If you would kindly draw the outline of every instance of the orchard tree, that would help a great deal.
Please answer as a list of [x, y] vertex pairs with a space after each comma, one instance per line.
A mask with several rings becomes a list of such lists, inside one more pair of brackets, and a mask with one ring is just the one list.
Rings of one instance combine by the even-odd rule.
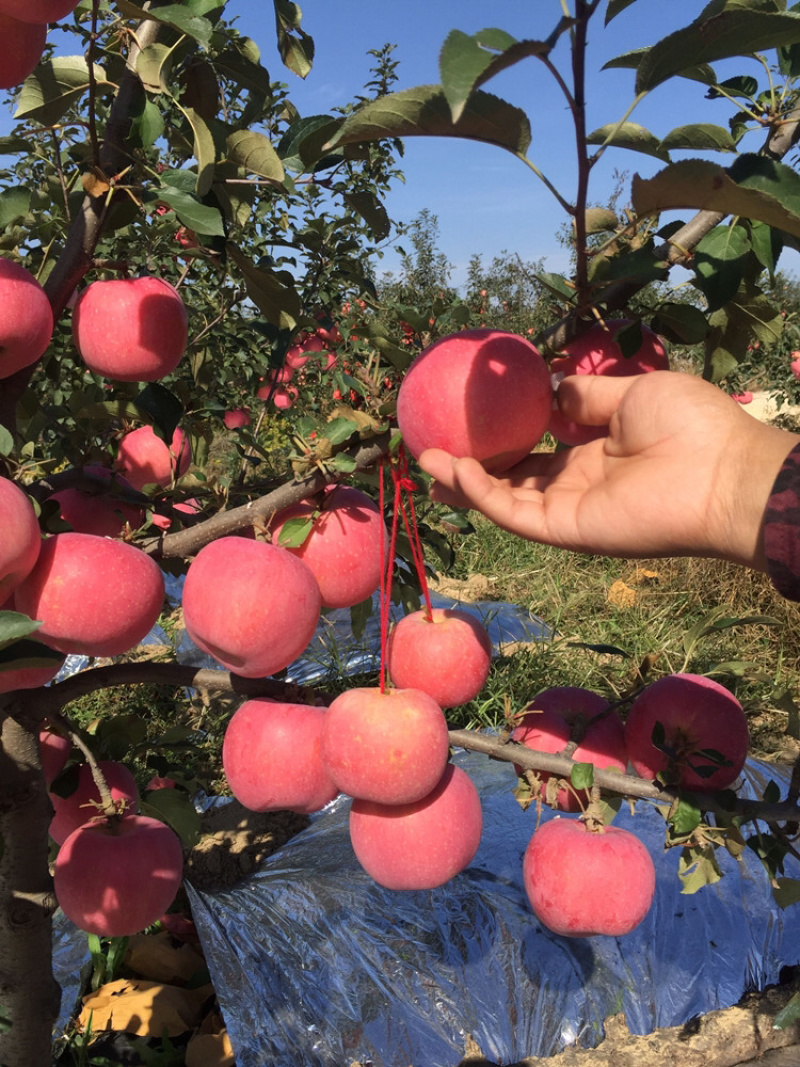
[[[767, 858], [781, 902], [798, 899], [797, 884], [778, 876], [790, 845], [780, 825], [798, 820], [795, 802], [739, 801], [714, 788], [719, 767], [740, 767], [747, 748], [741, 732], [716, 743], [645, 690], [650, 735], [663, 759], [630, 777], [573, 756], [617, 706], [554, 706], [550, 728], [511, 737], [524, 716], [517, 709], [501, 737], [448, 729], [440, 704], [424, 691], [425, 662], [395, 647], [407, 688], [386, 686], [384, 655], [378, 686], [345, 693], [332, 714], [283, 685], [280, 673], [304, 651], [326, 603], [350, 606], [357, 631], [373, 602], [355, 576], [376, 556], [384, 653], [391, 598], [417, 609], [427, 597], [424, 543], [448, 549], [428, 512], [397, 430], [418, 448], [446, 405], [445, 431], [472, 438], [466, 365], [477, 376], [481, 421], [505, 430], [492, 360], [513, 371], [514, 394], [537, 409], [508, 420], [518, 437], [535, 422], [533, 439], [485, 441], [484, 459], [498, 468], [538, 444], [552, 405], [547, 363], [528, 335], [510, 337], [446, 287], [422, 295], [375, 288], [375, 259], [393, 229], [383, 204], [406, 136], [447, 136], [483, 141], [510, 152], [546, 185], [574, 230], [575, 276], [559, 277], [526, 265], [520, 280], [492, 265], [527, 312], [534, 282], [548, 294], [550, 322], [532, 321], [547, 358], [609, 316], [631, 319], [615, 336], [624, 357], [637, 353], [645, 325], [674, 342], [705, 345], [705, 377], [720, 382], [756, 344], [777, 339], [784, 322], [767, 289], [782, 248], [800, 240], [796, 173], [783, 161], [799, 136], [800, 15], [778, 0], [712, 0], [693, 23], [611, 64], [632, 70], [631, 107], [596, 130], [587, 129], [585, 65], [588, 27], [621, 19], [634, 0], [587, 0], [540, 6], [530, 36], [452, 30], [441, 51], [441, 84], [393, 91], [397, 72], [390, 45], [374, 51], [364, 95], [329, 114], [302, 116], [217, 0], [154, 6], [84, 0], [77, 8], [0, 0], [0, 13], [16, 63], [0, 64], [3, 86], [13, 90], [16, 126], [0, 147], [15, 162], [0, 174], [0, 456], [0, 587], [1, 799], [0, 814], [0, 1060], [9, 1067], [47, 1063], [59, 998], [51, 967], [51, 916], [57, 904], [95, 936], [126, 935], [161, 917], [178, 887], [182, 851], [194, 831], [189, 797], [137, 813], [137, 790], [102, 747], [109, 734], [79, 730], [69, 717], [70, 701], [113, 685], [151, 682], [248, 697], [232, 720], [225, 754], [231, 785], [258, 810], [315, 810], [343, 787], [354, 795], [352, 840], [365, 869], [384, 885], [413, 889], [440, 885], [472, 860], [480, 837], [480, 799], [466, 775], [446, 761], [452, 743], [517, 764], [527, 799], [558, 805], [562, 791], [581, 806], [580, 844], [537, 838], [523, 875], [534, 911], [542, 905], [538, 870], [555, 876], [571, 850], [602, 866], [636, 864], [637, 900], [616, 919], [565, 909], [541, 919], [572, 935], [625, 932], [643, 916], [653, 892], [652, 864], [624, 831], [598, 836], [614, 809], [599, 796], [643, 798], [661, 805], [688, 890], [714, 879], [719, 844], [737, 850], [754, 818], [775, 825]], [[544, 63], [573, 120], [578, 156], [576, 189], [564, 189], [534, 157], [530, 117], [482, 88], [494, 75], [518, 62]], [[125, 659], [161, 617], [165, 571], [185, 575], [183, 614], [188, 635], [224, 669], [200, 671], [171, 662]], [[729, 108], [729, 126], [686, 124], [651, 133], [630, 118], [637, 102], [684, 77]], [[633, 178], [628, 211], [590, 207], [590, 177], [598, 159], [615, 148], [647, 153], [665, 163], [653, 179]], [[315, 50], [295, 4], [274, 0], [279, 52], [293, 74], [308, 76]], [[471, 629], [431, 613], [426, 618], [458, 670], [469, 650], [476, 687], [485, 679], [486, 644]], [[425, 285], [446, 281], [429, 218], [414, 233]], [[663, 285], [631, 300], [679, 263], [690, 268], [699, 302], [674, 300]], [[307, 752], [295, 782], [276, 774], [273, 792], [258, 767], [288, 749]], [[120, 659], [48, 686], [69, 654]], [[359, 536], [323, 551], [348, 481], [347, 516]], [[715, 62], [755, 54], [758, 72], [718, 81]], [[672, 162], [671, 151], [712, 148], [736, 156], [731, 166], [699, 159]], [[682, 672], [683, 711], [709, 698], [704, 679]], [[112, 736], [117, 757], [143, 743], [141, 723]], [[424, 780], [398, 773], [398, 753], [415, 767], [421, 748], [427, 757]], [[216, 464], [213, 447], [233, 434], [236, 462]], [[687, 222], [660, 224], [662, 211], [697, 210]], [[62, 843], [50, 879], [48, 836]], [[71, 829], [61, 801], [88, 819]], [[415, 383], [411, 406], [396, 399], [406, 381]], [[396, 870], [402, 853], [414, 853], [415, 870]], [[562, 42], [570, 55], [563, 73], [554, 60]], [[752, 128], [761, 144], [738, 151]], [[428, 844], [451, 848], [434, 863]], [[476, 260], [470, 283], [487, 276]]]

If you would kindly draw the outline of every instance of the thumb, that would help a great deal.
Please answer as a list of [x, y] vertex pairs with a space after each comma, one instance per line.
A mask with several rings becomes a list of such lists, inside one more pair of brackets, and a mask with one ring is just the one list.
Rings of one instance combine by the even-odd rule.
[[588, 375], [570, 375], [562, 380], [556, 393], [556, 400], [561, 413], [568, 419], [579, 424], [591, 426], [606, 426], [628, 390], [636, 382], [636, 376], [615, 377]]

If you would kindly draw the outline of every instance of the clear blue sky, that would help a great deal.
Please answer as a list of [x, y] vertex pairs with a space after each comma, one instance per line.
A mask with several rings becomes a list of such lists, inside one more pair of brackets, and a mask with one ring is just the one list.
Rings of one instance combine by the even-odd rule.
[[[489, 26], [503, 29], [520, 39], [548, 36], [561, 14], [558, 0], [378, 0], [301, 0], [304, 28], [316, 42], [315, 67], [304, 82], [283, 67], [276, 50], [273, 7], [267, 0], [229, 0], [227, 16], [237, 17], [239, 30], [259, 42], [263, 61], [273, 79], [288, 82], [292, 100], [303, 115], [327, 112], [360, 94], [373, 60], [366, 52], [390, 42], [396, 46], [400, 89], [438, 81], [438, 53], [451, 29], [472, 33]], [[459, 285], [471, 254], [481, 253], [486, 263], [504, 250], [530, 260], [545, 257], [547, 270], [566, 270], [567, 256], [554, 237], [566, 218], [557, 203], [530, 170], [507, 151], [457, 139], [408, 138], [402, 167], [407, 180], [393, 189], [386, 204], [391, 218], [409, 223], [425, 207], [439, 218], [440, 246], [456, 268], [452, 281]], [[705, 5], [699, 0], [637, 0], [604, 29], [602, 9], [592, 28], [588, 61], [588, 129], [619, 119], [633, 97], [633, 70], [599, 71], [606, 59], [650, 43], [693, 20]], [[484, 88], [528, 112], [534, 136], [529, 156], [571, 200], [575, 181], [573, 128], [562, 98], [541, 63], [529, 58], [488, 83]], [[703, 84], [676, 78], [653, 91], [631, 117], [661, 137], [677, 125], [700, 121], [726, 125], [732, 109], [725, 101], [707, 101]], [[593, 173], [590, 199], [603, 203], [614, 183], [614, 170], [627, 172], [626, 189], [634, 171], [646, 176], [656, 172], [662, 164], [639, 153], [610, 149]], [[716, 66], [719, 78], [750, 72], [763, 81], [763, 69], [753, 60], [743, 59]], [[564, 74], [568, 74], [565, 41], [553, 56]], [[397, 257], [389, 250], [381, 268], [396, 269]], [[793, 270], [796, 254], [791, 252], [781, 266]], [[717, 154], [710, 156], [725, 164], [734, 157]], [[758, 148], [762, 139], [754, 135], [747, 148]], [[686, 158], [690, 153], [676, 152], [672, 158]]]

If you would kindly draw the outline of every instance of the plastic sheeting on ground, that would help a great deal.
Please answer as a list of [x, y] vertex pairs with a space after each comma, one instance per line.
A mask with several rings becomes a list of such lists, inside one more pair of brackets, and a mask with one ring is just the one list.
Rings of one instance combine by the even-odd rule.
[[[239, 1067], [341, 1067], [356, 1060], [378, 1067], [453, 1067], [461, 1057], [468, 1034], [489, 1058], [504, 1063], [528, 1056], [548, 1056], [571, 1044], [593, 1048], [603, 1036], [603, 1019], [622, 1010], [632, 1033], [643, 1034], [737, 1002], [745, 992], [777, 981], [782, 966], [800, 963], [800, 927], [796, 905], [783, 912], [773, 902], [765, 870], [748, 849], [741, 864], [721, 850], [722, 881], [693, 895], [683, 895], [677, 874], [678, 850], [664, 851], [664, 821], [650, 805], [639, 802], [634, 817], [624, 808], [614, 823], [634, 830], [646, 843], [657, 867], [657, 888], [652, 909], [641, 926], [624, 937], [563, 938], [547, 931], [531, 912], [522, 886], [521, 859], [535, 824], [535, 808], [523, 813], [512, 794], [515, 778], [512, 766], [460, 751], [455, 758], [477, 784], [485, 811], [482, 844], [473, 865], [442, 888], [422, 892], [387, 891], [373, 882], [356, 862], [348, 838], [349, 800], [340, 798], [262, 866], [258, 872], [231, 889], [210, 893], [187, 888]], [[781, 784], [782, 769], [751, 761], [745, 774], [760, 796], [769, 775]]]

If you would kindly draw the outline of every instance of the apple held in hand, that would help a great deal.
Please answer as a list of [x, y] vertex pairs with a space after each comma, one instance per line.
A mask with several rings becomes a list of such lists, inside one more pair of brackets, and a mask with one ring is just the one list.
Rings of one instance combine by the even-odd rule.
[[322, 736], [322, 759], [332, 779], [340, 790], [351, 796], [389, 805], [413, 803], [429, 794], [441, 777], [449, 757], [449, 739], [447, 723], [441, 709], [431, 697], [418, 690], [385, 689], [363, 687], [347, 690], [334, 699], [327, 711]]
[[125, 434], [120, 443], [116, 458], [116, 466], [134, 488], [140, 491], [148, 484], [154, 484], [160, 487], [168, 487], [189, 469], [192, 459], [191, 442], [179, 427], [175, 429], [170, 444], [157, 435], [151, 426], [144, 426]]
[[286, 810], [302, 813], [317, 812], [336, 797], [339, 791], [331, 779], [321, 757], [322, 732], [326, 714], [324, 709], [312, 706], [272, 701], [267, 698], [255, 698], [244, 702], [232, 716], [225, 733], [222, 755], [224, 772], [234, 797], [249, 810], [260, 812]]
[[[669, 359], [659, 336], [642, 323], [642, 342], [638, 352], [626, 358], [615, 338], [623, 328], [633, 325], [630, 319], [616, 319], [596, 324], [565, 347], [563, 355], [553, 359], [550, 364], [551, 374], [559, 380], [571, 375], [597, 375], [617, 377], [631, 376], [657, 370], [669, 370]], [[551, 414], [548, 430], [555, 439], [566, 445], [582, 444], [607, 435], [607, 427], [601, 427], [580, 425], [566, 419], [556, 407]]]
[[433, 608], [429, 618], [426, 608], [413, 612], [400, 619], [390, 632], [387, 648], [387, 668], [394, 684], [401, 689], [418, 689], [427, 693], [443, 708], [460, 705], [476, 697], [485, 684], [491, 664], [492, 646], [488, 633], [480, 621], [467, 612], [456, 609]]
[[184, 353], [188, 342], [188, 315], [183, 301], [173, 286], [163, 279], [150, 276], [93, 281], [81, 292], [75, 305], [72, 320], [73, 339], [83, 362], [95, 373], [121, 382], [146, 382], [160, 380], [175, 369]]
[[692, 674], [680, 673], [661, 678], [647, 686], [631, 705], [625, 725], [625, 738], [630, 761], [638, 774], [649, 781], [658, 777], [663, 783], [700, 791], [713, 791], [727, 788], [735, 782], [744, 766], [749, 744], [747, 720], [741, 705], [729, 690], [710, 678]]
[[588, 830], [583, 821], [556, 817], [540, 826], [532, 835], [523, 859], [523, 883], [532, 909], [539, 920], [549, 929], [562, 936], [583, 937], [595, 935], [621, 936], [631, 931], [642, 922], [650, 907], [655, 889], [655, 870], [649, 852], [638, 837], [624, 829], [608, 826], [596, 832]]
[[406, 447], [417, 459], [426, 448], [438, 447], [458, 457], [472, 456], [493, 472], [505, 471], [530, 453], [546, 431], [552, 407], [552, 391], [549, 370], [539, 351], [528, 341], [515, 334], [489, 329], [465, 330], [439, 340], [415, 357], [400, 386], [397, 404], [397, 419]]
[[264, 677], [283, 669], [299, 656], [309, 643], [319, 621], [321, 606], [319, 586], [307, 565], [286, 550], [275, 545], [227, 535], [203, 547], [189, 566], [184, 586], [182, 605], [186, 629], [195, 644], [229, 670], [247, 677]]
[[[544, 690], [531, 701], [519, 724], [512, 733], [512, 739], [533, 750], [557, 753], [572, 739], [579, 717], [583, 720], [578, 730], [582, 735], [571, 757], [576, 762], [590, 763], [599, 769], [612, 769], [624, 773], [628, 763], [623, 724], [614, 713], [603, 714], [608, 707], [608, 702], [599, 694], [581, 687], [563, 686]], [[589, 801], [585, 790], [576, 794], [572, 788], [562, 788], [558, 791], [556, 805], [559, 810], [577, 812]], [[542, 772], [537, 772], [545, 782], [550, 776]]]
[[137, 815], [128, 815], [121, 818], [85, 825], [74, 831], [63, 843], [54, 863], [54, 891], [59, 904], [67, 917], [81, 929], [105, 937], [129, 936], [156, 922], [173, 902], [181, 883], [183, 867], [183, 849], [179, 838], [169, 827], [153, 818]]
[[157, 621], [163, 607], [164, 591], [163, 574], [155, 561], [133, 545], [90, 534], [67, 532], [50, 536], [42, 542], [37, 562], [30, 574], [15, 591], [14, 602], [17, 610], [42, 623], [35, 637], [56, 651], [93, 656], [117, 656], [131, 649], [143, 639]]
[[[0, 513], [2, 520], [0, 531], [0, 606], [32, 570], [38, 558], [42, 542], [40, 527], [32, 504], [26, 493], [10, 479], [0, 477]], [[10, 604], [5, 610], [11, 610]]]
[[[53, 330], [53, 318], [50, 303], [37, 279], [21, 265], [0, 256], [0, 379], [6, 378], [17, 371], [34, 363], [42, 356], [50, 342]], [[0, 88], [10, 88], [23, 81], [37, 63], [45, 43], [46, 27], [27, 23], [19, 23], [0, 14], [0, 33], [2, 33], [3, 49], [0, 59]], [[24, 70], [30, 57], [39, 48], [29, 70]], [[27, 37], [33, 38], [29, 45]]]
[[[82, 764], [78, 770], [76, 789], [65, 798], [51, 792], [50, 797], [54, 812], [49, 829], [50, 837], [61, 845], [74, 830], [97, 817], [99, 813], [100, 795], [89, 764]], [[135, 780], [131, 772], [125, 765], [115, 761], [101, 760], [98, 765], [114, 802], [125, 806], [125, 811], [135, 812], [138, 808], [139, 795]]]
[[448, 764], [438, 783], [428, 795], [413, 803], [398, 805], [387, 805], [359, 799], [353, 801], [349, 821], [350, 838], [357, 859], [369, 876], [380, 885], [392, 890], [424, 890], [440, 887], [470, 865], [478, 850], [482, 832], [482, 812], [479, 794], [468, 775], [458, 767]]
[[[332, 486], [325, 492], [319, 507], [310, 501], [301, 502], [284, 510], [274, 517], [272, 527], [273, 543], [285, 548], [304, 562], [311, 569], [319, 584], [323, 606], [327, 608], [349, 607], [360, 603], [372, 595], [380, 586], [382, 563], [388, 550], [388, 534], [380, 510], [368, 495], [355, 488], [344, 486]], [[288, 521], [293, 519], [312, 524], [301, 544], [284, 543], [281, 536]], [[286, 530], [287, 540], [291, 539], [291, 530]]]

